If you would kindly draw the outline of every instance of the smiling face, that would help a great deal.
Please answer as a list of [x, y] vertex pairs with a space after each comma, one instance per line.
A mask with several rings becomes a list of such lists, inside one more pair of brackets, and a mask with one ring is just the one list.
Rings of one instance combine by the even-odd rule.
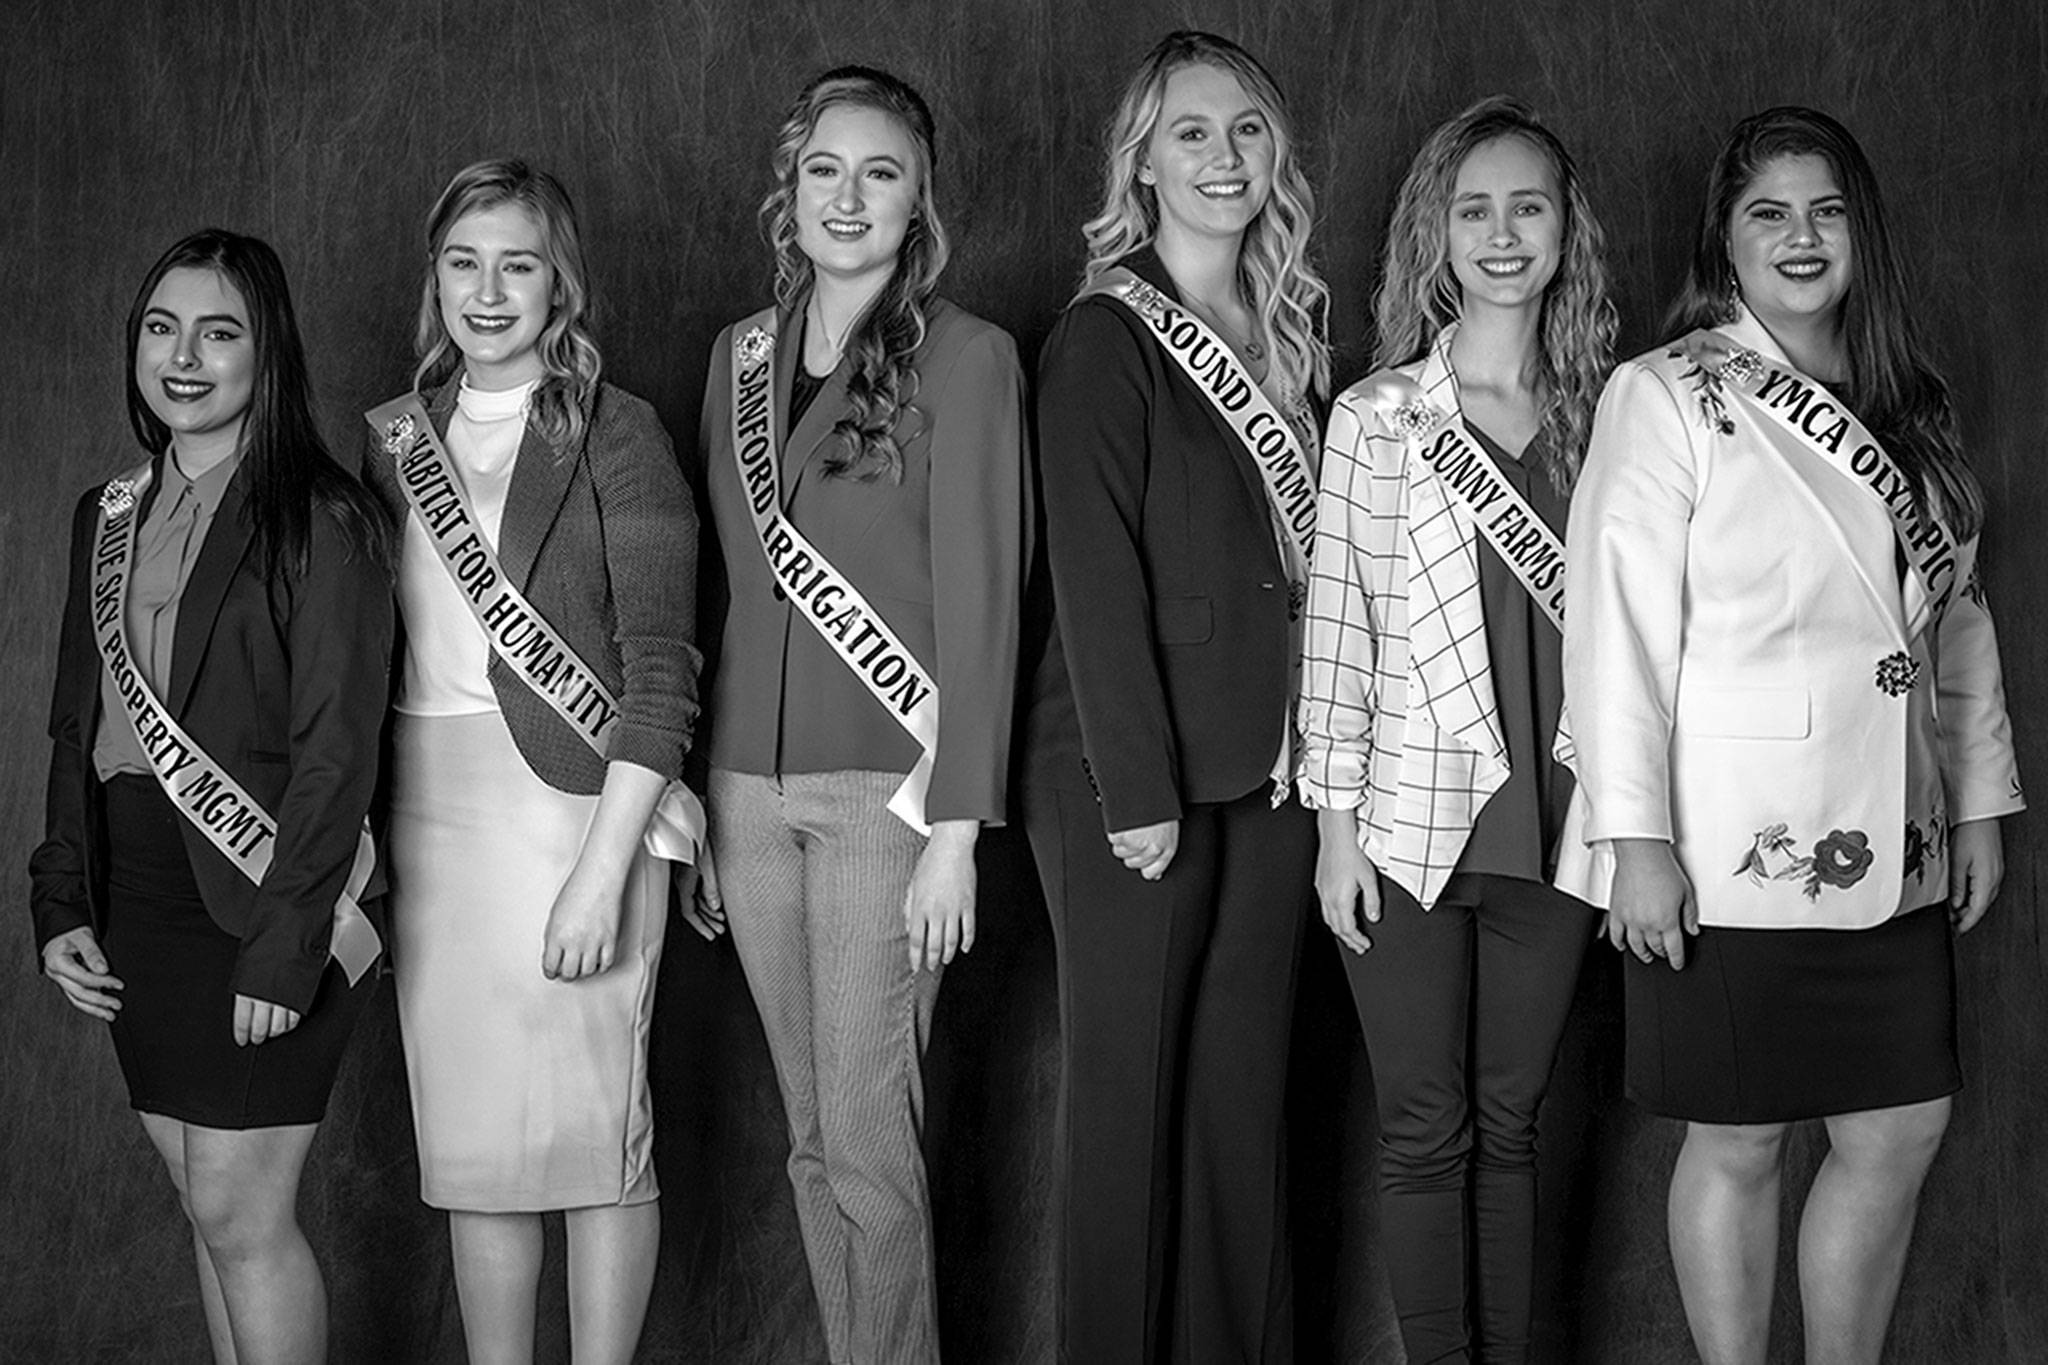
[[1140, 159], [1138, 180], [1156, 189], [1162, 238], [1178, 233], [1217, 237], [1241, 237], [1265, 206], [1271, 190], [1278, 145], [1271, 124], [1234, 74], [1213, 65], [1189, 65], [1173, 71], [1165, 83], [1160, 114]]
[[1558, 270], [1564, 246], [1563, 192], [1548, 158], [1521, 136], [1505, 136], [1479, 146], [1463, 159], [1455, 179], [1447, 224], [1447, 251], [1452, 272], [1462, 289], [1465, 310], [1480, 306], [1515, 308], [1537, 304]]
[[1851, 284], [1853, 257], [1847, 203], [1827, 160], [1814, 153], [1779, 156], [1765, 164], [1736, 201], [1727, 226], [1730, 257], [1743, 301], [1767, 329], [1805, 328], [1833, 322]]
[[916, 145], [909, 131], [892, 115], [863, 105], [837, 104], [822, 112], [796, 160], [796, 243], [818, 273], [850, 282], [882, 283], [892, 271], [917, 208], [921, 189]]
[[240, 292], [219, 272], [209, 268], [179, 267], [167, 271], [152, 292], [141, 319], [134, 355], [135, 382], [151, 412], [171, 429], [173, 443], [181, 453], [229, 455], [237, 443], [252, 400], [257, 367], [249, 310]]
[[447, 231], [434, 264], [442, 322], [453, 344], [464, 354], [467, 379], [477, 389], [503, 390], [541, 377], [546, 368], [536, 348], [552, 313], [556, 282], [538, 220], [523, 206], [509, 202], [464, 214]]

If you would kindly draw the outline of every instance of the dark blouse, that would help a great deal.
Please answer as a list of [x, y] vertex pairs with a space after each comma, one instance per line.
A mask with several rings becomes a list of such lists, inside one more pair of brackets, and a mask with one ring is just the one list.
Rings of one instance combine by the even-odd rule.
[[[1548, 881], [1573, 786], [1572, 773], [1551, 756], [1563, 698], [1561, 637], [1515, 575], [1481, 535], [1478, 539], [1481, 600], [1487, 627], [1489, 661], [1511, 774], [1483, 807], [1455, 871]], [[1562, 536], [1568, 505], [1546, 474], [1526, 468], [1490, 436], [1466, 423], [1509, 481], [1550, 529]]]

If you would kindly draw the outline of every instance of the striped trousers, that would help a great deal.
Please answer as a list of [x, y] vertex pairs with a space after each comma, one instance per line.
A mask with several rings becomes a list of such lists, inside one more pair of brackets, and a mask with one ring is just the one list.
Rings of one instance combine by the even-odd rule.
[[712, 770], [707, 804], [710, 840], [733, 937], [772, 1052], [791, 1138], [790, 1180], [831, 1361], [853, 1365], [914, 1365], [939, 1359], [929, 1202], [920, 1142], [923, 1105], [921, 1063], [939, 983], [937, 972], [911, 971], [903, 912], [905, 894], [926, 840], [885, 809], [903, 775], [857, 771], [767, 776]]

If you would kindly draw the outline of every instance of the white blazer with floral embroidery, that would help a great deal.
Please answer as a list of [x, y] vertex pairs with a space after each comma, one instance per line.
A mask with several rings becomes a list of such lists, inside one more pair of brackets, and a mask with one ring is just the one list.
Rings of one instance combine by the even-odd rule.
[[[1670, 840], [1696, 895], [1702, 923], [1716, 926], [1862, 928], [1946, 897], [1948, 832], [1953, 825], [2023, 809], [1993, 627], [1974, 574], [1975, 541], [1962, 546], [1956, 581], [1965, 585], [1935, 624], [1916, 576], [1901, 583], [1893, 521], [1870, 488], [1801, 445], [1668, 347], [1620, 365], [1604, 391], [1568, 526], [1565, 679], [1579, 777], [1556, 884], [1597, 905], [1608, 904], [1613, 863], [1606, 841], [1631, 836]], [[1780, 365], [1788, 363], [1765, 329], [1746, 314], [1721, 333]]]

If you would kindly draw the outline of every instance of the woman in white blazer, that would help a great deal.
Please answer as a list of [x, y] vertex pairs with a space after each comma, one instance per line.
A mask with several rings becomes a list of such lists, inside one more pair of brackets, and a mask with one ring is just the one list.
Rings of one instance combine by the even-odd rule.
[[1408, 1359], [1518, 1363], [1529, 1353], [1536, 1218], [1536, 1123], [1596, 913], [1548, 883], [1573, 784], [1551, 752], [1563, 696], [1556, 596], [1567, 501], [1611, 360], [1614, 325], [1597, 223], [1565, 147], [1520, 102], [1498, 95], [1475, 104], [1430, 133], [1403, 183], [1392, 216], [1376, 309], [1382, 370], [1348, 389], [1335, 403], [1326, 444], [1304, 649], [1300, 793], [1318, 812], [1317, 890], [1323, 916], [1339, 944], [1373, 1066], [1378, 1125], [1381, 1236]]
[[1774, 1281], [1781, 1139], [1792, 1120], [1824, 1118], [1831, 1146], [1801, 1215], [1799, 1270], [1809, 1360], [1876, 1361], [1890, 1320], [1920, 1188], [1958, 1089], [1951, 934], [1971, 929], [1995, 896], [2002, 870], [1997, 818], [2022, 808], [1993, 633], [1973, 567], [1983, 496], [1963, 461], [1948, 391], [1922, 349], [1870, 165], [1849, 133], [1825, 114], [1780, 107], [1739, 123], [1714, 166], [1691, 273], [1670, 319], [1676, 340], [1618, 368], [1603, 397], [1569, 521], [1565, 677], [1580, 785], [1558, 884], [1608, 909], [1607, 935], [1627, 951], [1628, 1091], [1646, 1109], [1689, 1122], [1669, 1194], [1671, 1248], [1694, 1339], [1706, 1361], [1763, 1361]]

